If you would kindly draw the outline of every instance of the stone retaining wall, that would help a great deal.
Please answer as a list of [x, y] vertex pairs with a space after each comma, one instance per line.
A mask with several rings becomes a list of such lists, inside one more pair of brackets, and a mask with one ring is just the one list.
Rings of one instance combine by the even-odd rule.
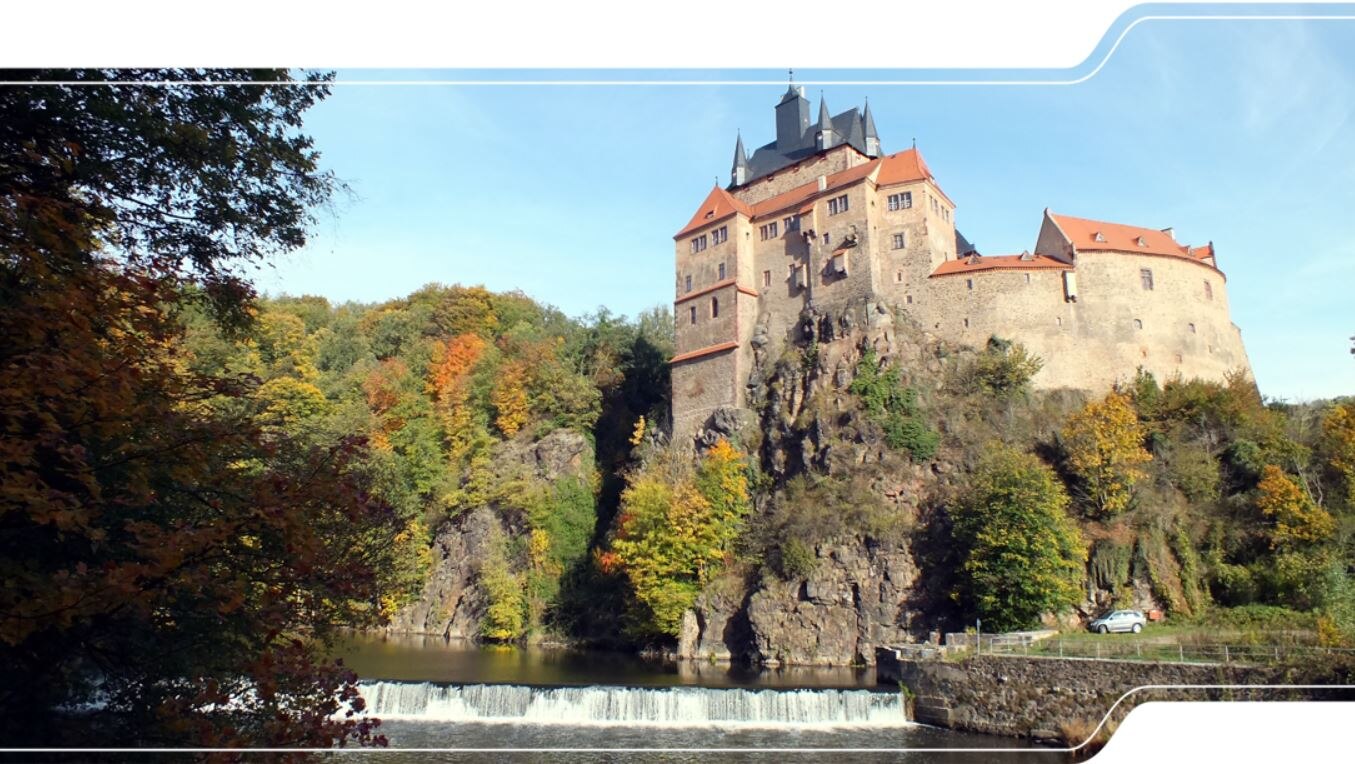
[[[1098, 722], [1126, 691], [1147, 685], [1202, 685], [1283, 683], [1280, 670], [1260, 667], [1003, 656], [969, 656], [956, 660], [920, 660], [903, 657], [894, 649], [877, 650], [877, 676], [882, 684], [899, 683], [915, 696], [914, 720], [957, 730], [1041, 739], [1062, 739], [1064, 726]], [[1120, 720], [1134, 704], [1151, 700], [1251, 699], [1279, 699], [1274, 693], [1242, 690], [1204, 690], [1156, 691], [1138, 692], [1114, 711], [1113, 720]]]

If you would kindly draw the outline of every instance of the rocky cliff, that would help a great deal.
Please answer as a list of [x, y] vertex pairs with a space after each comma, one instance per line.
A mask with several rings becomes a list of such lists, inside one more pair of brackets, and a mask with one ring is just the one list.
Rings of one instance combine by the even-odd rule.
[[[520, 539], [528, 533], [526, 518], [519, 512], [496, 503], [476, 507], [449, 520], [438, 529], [433, 540], [432, 563], [419, 598], [396, 614], [386, 630], [391, 633], [436, 635], [456, 639], [473, 639], [479, 636], [481, 622], [490, 603], [482, 582], [481, 564], [488, 556], [497, 538]], [[494, 462], [502, 479], [527, 484], [552, 482], [562, 477], [587, 477], [593, 469], [592, 446], [585, 436], [573, 430], [558, 429], [537, 440], [504, 441], [495, 447]]]

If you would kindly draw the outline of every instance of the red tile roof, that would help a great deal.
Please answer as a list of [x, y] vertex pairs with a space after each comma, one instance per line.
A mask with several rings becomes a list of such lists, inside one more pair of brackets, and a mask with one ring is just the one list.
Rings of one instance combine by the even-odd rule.
[[1193, 247], [1189, 249], [1189, 254], [1197, 259], [1202, 260], [1211, 259], [1215, 257], [1214, 247], [1211, 242], [1201, 247]]
[[734, 197], [727, 191], [717, 185], [711, 191], [686, 226], [674, 235], [674, 239], [680, 238], [691, 232], [724, 219], [733, 215], [737, 212], [751, 217], [751, 209], [745, 204]]
[[1073, 217], [1051, 213], [1050, 216], [1078, 251], [1109, 251], [1132, 252], [1189, 257], [1189, 248], [1176, 242], [1172, 236], [1160, 230]]
[[718, 344], [676, 355], [670, 361], [670, 363], [678, 363], [712, 354], [730, 350], [737, 348], [740, 344], [736, 341], [730, 341], [724, 343]]
[[955, 260], [945, 261], [930, 274], [933, 277], [993, 270], [1072, 270], [1072, 266], [1059, 260], [1041, 255], [1010, 255], [982, 256], [975, 254]]
[[878, 186], [883, 186], [930, 179], [934, 181], [934, 177], [920, 153], [914, 148], [883, 157], [880, 173], [876, 181]]
[[[796, 187], [756, 203], [752, 207], [754, 218], [773, 215], [812, 199], [821, 193], [825, 194], [859, 181], [872, 173], [882, 160], [877, 159], [827, 176], [825, 191], [819, 192], [817, 180]], [[804, 211], [802, 206], [798, 211]]]

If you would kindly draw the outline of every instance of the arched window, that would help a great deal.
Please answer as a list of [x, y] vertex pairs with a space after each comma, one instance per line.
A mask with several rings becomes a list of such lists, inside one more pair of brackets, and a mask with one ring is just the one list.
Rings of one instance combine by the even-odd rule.
[[1138, 330], [1143, 328], [1142, 320], [1135, 318], [1137, 319], [1133, 319], [1133, 324], [1135, 329]]
[[719, 315], [719, 303], [717, 297], [712, 297], [711, 304], [711, 317], [716, 319]]

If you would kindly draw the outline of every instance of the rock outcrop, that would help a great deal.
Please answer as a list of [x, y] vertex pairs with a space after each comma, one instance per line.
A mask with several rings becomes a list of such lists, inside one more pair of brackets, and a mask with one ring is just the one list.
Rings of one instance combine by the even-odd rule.
[[[494, 506], [479, 506], [464, 512], [446, 522], [436, 532], [432, 549], [433, 561], [418, 599], [395, 614], [386, 631], [393, 633], [435, 635], [455, 639], [475, 639], [488, 602], [479, 580], [478, 565], [498, 536], [517, 537], [527, 532], [523, 518]], [[496, 467], [505, 480], [551, 481], [568, 476], [583, 476], [593, 468], [592, 445], [582, 434], [574, 430], [558, 429], [537, 440], [514, 440], [497, 444], [493, 457]]]

